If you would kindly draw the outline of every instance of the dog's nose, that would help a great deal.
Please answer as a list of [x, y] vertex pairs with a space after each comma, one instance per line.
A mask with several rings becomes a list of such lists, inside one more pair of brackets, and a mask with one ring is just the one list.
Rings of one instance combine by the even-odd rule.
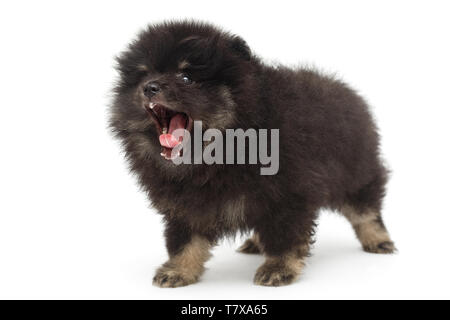
[[161, 90], [161, 88], [158, 82], [148, 82], [144, 87], [144, 95], [150, 98], [154, 96], [156, 94]]

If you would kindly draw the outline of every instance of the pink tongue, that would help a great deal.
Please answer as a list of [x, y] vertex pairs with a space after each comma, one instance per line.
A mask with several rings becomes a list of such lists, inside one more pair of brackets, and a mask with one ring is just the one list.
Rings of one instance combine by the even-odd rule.
[[179, 141], [172, 133], [177, 129], [184, 129], [186, 125], [186, 119], [184, 115], [180, 114], [176, 114], [175, 116], [171, 118], [169, 126], [169, 129], [167, 134], [161, 134], [159, 137], [160, 144], [163, 146], [171, 149], [178, 145], [182, 139], [180, 136]]

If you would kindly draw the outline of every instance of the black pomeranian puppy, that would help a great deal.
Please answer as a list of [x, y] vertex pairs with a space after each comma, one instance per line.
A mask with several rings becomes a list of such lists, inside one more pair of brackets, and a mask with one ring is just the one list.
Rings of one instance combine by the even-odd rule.
[[[163, 287], [178, 287], [198, 282], [211, 249], [221, 237], [241, 232], [253, 232], [251, 236], [239, 250], [244, 253], [263, 253], [267, 260], [257, 271], [253, 281], [258, 285], [275, 286], [290, 284], [299, 276], [309, 251], [319, 209], [328, 208], [341, 212], [351, 223], [364, 250], [373, 253], [393, 253], [395, 248], [382, 221], [381, 210], [388, 174], [380, 158], [378, 133], [366, 102], [343, 82], [309, 69], [291, 69], [280, 66], [268, 66], [253, 54], [243, 39], [205, 23], [182, 21], [152, 25], [142, 32], [117, 59], [118, 80], [111, 109], [110, 126], [122, 143], [131, 168], [156, 209], [164, 216], [167, 247], [170, 259], [155, 273], [154, 284]], [[201, 153], [220, 137], [218, 133], [226, 134], [225, 153], [218, 148], [210, 154], [216, 157], [214, 163], [198, 160], [175, 163], [174, 159], [190, 160], [189, 145]], [[238, 139], [238, 130], [230, 139], [229, 129], [240, 129], [244, 134], [244, 154], [239, 155], [237, 146], [227, 147]], [[255, 154], [255, 146], [271, 148], [271, 169], [261, 153]], [[255, 133], [273, 130], [270, 142]], [[214, 139], [202, 136], [210, 129], [214, 129]], [[178, 128], [192, 137], [174, 135]], [[175, 150], [183, 140], [185, 149]]]

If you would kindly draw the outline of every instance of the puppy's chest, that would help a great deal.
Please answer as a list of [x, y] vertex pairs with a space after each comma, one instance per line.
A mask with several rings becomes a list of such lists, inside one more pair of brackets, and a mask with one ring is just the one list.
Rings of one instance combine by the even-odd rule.
[[217, 227], [229, 230], [241, 229], [246, 227], [246, 209], [248, 200], [245, 195], [227, 192], [210, 192], [213, 190], [189, 190], [189, 192], [183, 192], [175, 189], [165, 189], [165, 192], [160, 193], [150, 198], [159, 211], [174, 217], [182, 217], [184, 221], [188, 221], [197, 226], [201, 225], [207, 228], [212, 227]]
[[221, 208], [219, 209], [219, 213], [218, 218], [223, 227], [230, 229], [238, 229], [245, 228], [246, 224], [246, 200], [245, 196], [239, 196], [232, 199], [228, 199], [223, 202]]

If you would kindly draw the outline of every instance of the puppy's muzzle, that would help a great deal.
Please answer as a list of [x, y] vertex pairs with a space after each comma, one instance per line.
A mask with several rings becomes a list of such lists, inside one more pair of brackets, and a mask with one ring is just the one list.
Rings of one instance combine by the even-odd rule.
[[144, 86], [143, 90], [146, 97], [151, 98], [155, 95], [161, 91], [161, 87], [159, 83], [154, 81], [151, 81]]

